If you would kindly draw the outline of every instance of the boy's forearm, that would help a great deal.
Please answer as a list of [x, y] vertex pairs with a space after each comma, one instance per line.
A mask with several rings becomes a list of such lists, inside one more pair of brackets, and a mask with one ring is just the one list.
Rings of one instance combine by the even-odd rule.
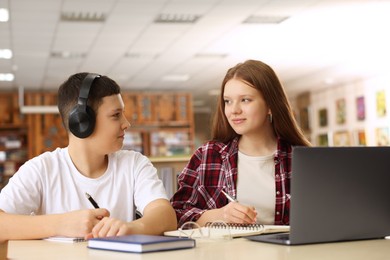
[[58, 221], [56, 215], [50, 215], [34, 216], [22, 215], [8, 214], [4, 212], [0, 212], [0, 240], [25, 239], [38, 239], [56, 235], [55, 229], [56, 223]]
[[177, 224], [176, 215], [173, 209], [168, 201], [162, 200], [158, 200], [150, 203], [152, 205], [148, 205], [144, 213], [143, 217], [130, 223], [133, 227], [132, 228], [132, 233], [145, 234], [162, 235], [164, 231], [173, 230], [177, 229]]

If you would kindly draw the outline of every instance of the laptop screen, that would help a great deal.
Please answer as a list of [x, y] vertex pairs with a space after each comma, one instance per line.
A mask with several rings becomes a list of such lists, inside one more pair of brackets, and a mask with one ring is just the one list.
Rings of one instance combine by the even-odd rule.
[[[390, 147], [297, 147], [293, 149], [292, 166], [291, 193], [290, 228], [289, 244], [302, 244], [339, 241], [381, 238], [390, 235], [390, 205], [388, 192], [390, 181]], [[268, 238], [272, 240], [272, 235], [267, 235]], [[263, 241], [267, 243], [276, 241]]]

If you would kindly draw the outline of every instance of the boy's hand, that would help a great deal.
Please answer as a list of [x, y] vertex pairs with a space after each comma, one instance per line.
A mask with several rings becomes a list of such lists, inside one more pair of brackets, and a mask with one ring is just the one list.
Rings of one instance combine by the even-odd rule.
[[129, 223], [119, 220], [114, 218], [104, 217], [101, 221], [94, 226], [91, 233], [86, 236], [85, 235], [85, 239], [100, 237], [114, 236], [125, 235], [130, 233], [130, 227]]
[[59, 230], [58, 235], [64, 236], [75, 237], [84, 237], [91, 233], [92, 230], [103, 218], [111, 216], [110, 215], [109, 211], [103, 208], [99, 208], [97, 209], [93, 209], [72, 211], [61, 215], [59, 226]]

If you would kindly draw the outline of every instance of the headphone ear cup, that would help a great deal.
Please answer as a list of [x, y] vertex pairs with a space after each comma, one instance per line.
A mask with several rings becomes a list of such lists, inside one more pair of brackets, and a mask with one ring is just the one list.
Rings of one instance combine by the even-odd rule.
[[95, 114], [93, 110], [93, 109], [88, 106], [87, 105], [85, 111], [79, 106], [77, 106], [70, 112], [69, 117], [69, 129], [76, 137], [81, 138], [85, 138], [89, 136], [93, 133], [95, 125]]

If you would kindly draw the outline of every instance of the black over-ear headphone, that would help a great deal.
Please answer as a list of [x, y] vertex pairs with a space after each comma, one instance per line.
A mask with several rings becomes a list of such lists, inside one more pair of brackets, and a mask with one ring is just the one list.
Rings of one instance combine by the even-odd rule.
[[96, 74], [89, 73], [83, 80], [81, 85], [77, 104], [71, 111], [69, 115], [69, 121], [68, 123], [69, 129], [76, 137], [81, 138], [85, 138], [91, 135], [94, 129], [95, 125], [95, 114], [92, 108], [89, 106], [87, 104], [89, 94], [92, 84], [95, 79], [100, 77], [100, 75]]

